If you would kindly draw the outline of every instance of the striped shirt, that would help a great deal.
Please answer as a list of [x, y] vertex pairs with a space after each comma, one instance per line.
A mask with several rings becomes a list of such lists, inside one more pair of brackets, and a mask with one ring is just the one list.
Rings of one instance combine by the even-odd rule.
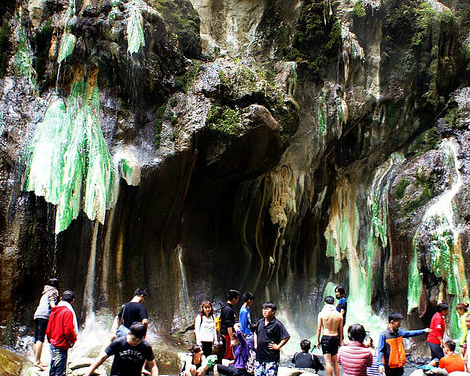
[[345, 346], [340, 346], [338, 353], [338, 360], [341, 364], [344, 371], [344, 375], [351, 376], [367, 376], [367, 367], [370, 367], [372, 364], [372, 354], [369, 349], [361, 343], [357, 341], [351, 341]]

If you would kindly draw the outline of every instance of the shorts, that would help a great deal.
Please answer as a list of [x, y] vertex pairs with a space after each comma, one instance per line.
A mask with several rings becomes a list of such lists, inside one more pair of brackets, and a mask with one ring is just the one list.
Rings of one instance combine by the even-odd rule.
[[279, 364], [279, 362], [261, 362], [257, 361], [255, 362], [254, 375], [257, 376], [277, 376]]
[[394, 368], [390, 368], [386, 366], [385, 367], [385, 375], [388, 376], [402, 376], [404, 373], [404, 368], [402, 367]]
[[35, 329], [34, 332], [34, 340], [35, 342], [39, 341], [44, 343], [45, 339], [46, 330], [48, 323], [48, 319], [38, 318], [34, 320]]
[[247, 374], [247, 372], [243, 369], [236, 368], [232, 365], [228, 366], [229, 367], [218, 364], [217, 367], [217, 369], [219, 373], [220, 374], [228, 376], [246, 376]]
[[443, 349], [440, 344], [436, 344], [428, 342], [431, 352], [431, 358], [432, 360], [436, 359], [439, 360], [444, 357], [444, 353]]
[[331, 354], [331, 356], [333, 356], [337, 355], [340, 341], [339, 340], [339, 336], [329, 336], [323, 335], [320, 344], [321, 345], [323, 354]]

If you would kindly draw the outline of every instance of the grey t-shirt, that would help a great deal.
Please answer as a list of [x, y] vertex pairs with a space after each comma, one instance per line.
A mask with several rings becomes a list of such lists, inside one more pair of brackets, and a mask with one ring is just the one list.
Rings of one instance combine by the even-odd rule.
[[39, 303], [34, 315], [34, 320], [39, 318], [48, 320], [51, 312], [51, 302], [56, 302], [58, 295], [57, 289], [51, 286], [46, 285]]

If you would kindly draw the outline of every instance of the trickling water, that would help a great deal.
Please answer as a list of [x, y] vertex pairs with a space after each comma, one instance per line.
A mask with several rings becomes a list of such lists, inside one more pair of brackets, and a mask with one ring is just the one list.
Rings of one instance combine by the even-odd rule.
[[[437, 276], [446, 281], [447, 292], [455, 297], [453, 301], [453, 306], [462, 301], [468, 299], [466, 288], [467, 283], [464, 270], [462, 252], [460, 246], [460, 238], [459, 225], [456, 220], [454, 199], [461, 189], [463, 180], [460, 171], [461, 162], [457, 159], [458, 151], [458, 145], [455, 139], [451, 138], [442, 141], [439, 149], [445, 157], [446, 163], [451, 173], [451, 188], [439, 196], [435, 201], [426, 211], [421, 225], [415, 233], [414, 242], [415, 254], [409, 278], [409, 291], [408, 310], [418, 307], [422, 281], [418, 266], [418, 260], [419, 254], [418, 245], [424, 236], [432, 240], [425, 243], [429, 250], [431, 271]], [[453, 337], [459, 336], [457, 317], [453, 309], [451, 315]], [[443, 299], [442, 292], [439, 299]]]
[[87, 277], [86, 275], [85, 287], [83, 295], [84, 308], [87, 316], [94, 311], [94, 294], [96, 282], [96, 260], [97, 246], [98, 236], [99, 222], [95, 220], [93, 234], [91, 242], [90, 251], [90, 255], [88, 260]]
[[[178, 270], [180, 274], [180, 280], [179, 297], [178, 301], [179, 307], [177, 311], [176, 310], [177, 315], [173, 320], [173, 324], [178, 324], [177, 327], [181, 327], [181, 324], [188, 325], [193, 321], [194, 313], [191, 308], [192, 306], [189, 298], [187, 282], [186, 274], [182, 256], [183, 249], [179, 244], [176, 249], [178, 265]], [[179, 320], [178, 314], [183, 322], [178, 323]]]

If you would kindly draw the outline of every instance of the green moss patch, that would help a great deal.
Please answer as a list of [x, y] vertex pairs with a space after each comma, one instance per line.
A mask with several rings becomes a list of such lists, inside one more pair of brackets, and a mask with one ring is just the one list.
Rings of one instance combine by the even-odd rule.
[[210, 129], [226, 134], [231, 135], [240, 135], [241, 131], [240, 126], [240, 112], [238, 107], [232, 108], [226, 105], [222, 105], [213, 103], [207, 115], [206, 120], [205, 126]]
[[402, 179], [397, 186], [395, 190], [395, 195], [397, 199], [400, 199], [404, 197], [404, 194], [407, 187], [410, 183], [411, 182], [407, 179]]
[[329, 8], [325, 1], [315, 1], [309, 0], [304, 2], [297, 26], [293, 46], [285, 49], [285, 58], [292, 61], [305, 64], [317, 80], [320, 78], [322, 70], [332, 63], [336, 61], [339, 50], [342, 44], [341, 33], [341, 26], [334, 13], [330, 13], [326, 10]]
[[202, 64], [201, 61], [196, 60], [191, 67], [184, 75], [180, 76], [175, 79], [175, 85], [177, 90], [186, 93], [188, 92], [188, 90], [194, 82], [197, 77], [200, 68]]
[[355, 16], [362, 18], [366, 17], [366, 11], [364, 7], [363, 2], [364, 1], [360, 0], [356, 2], [353, 9]]

